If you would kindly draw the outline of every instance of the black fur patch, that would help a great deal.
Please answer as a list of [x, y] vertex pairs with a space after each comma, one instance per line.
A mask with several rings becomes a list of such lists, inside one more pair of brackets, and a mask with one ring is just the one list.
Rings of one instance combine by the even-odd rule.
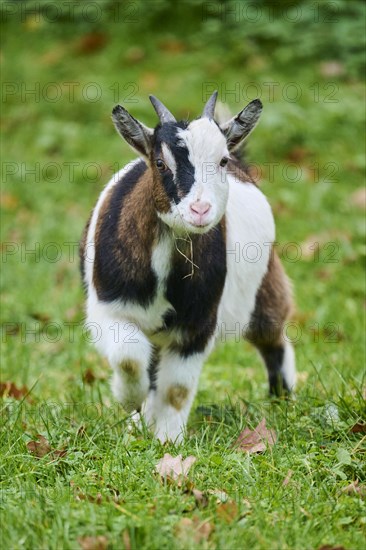
[[[109, 302], [118, 299], [133, 302], [145, 306], [153, 300], [156, 290], [157, 282], [156, 277], [150, 266], [150, 262], [138, 262], [134, 256], [135, 251], [140, 249], [139, 235], [133, 226], [134, 222], [133, 218], [129, 220], [128, 233], [128, 245], [119, 234], [119, 224], [124, 202], [129, 193], [133, 190], [137, 182], [148, 168], [142, 160], [129, 170], [113, 189], [109, 204], [100, 223], [100, 229], [95, 245], [94, 282], [98, 297], [102, 301]], [[144, 260], [148, 252], [144, 251]]]
[[149, 389], [152, 390], [156, 390], [157, 388], [156, 382], [158, 366], [160, 359], [160, 350], [158, 347], [154, 346], [153, 351], [148, 368], [148, 372], [150, 384]]
[[174, 156], [177, 168], [176, 179], [174, 183], [173, 175], [169, 170], [162, 174], [162, 179], [165, 190], [171, 202], [178, 204], [183, 197], [188, 194], [195, 180], [195, 171], [194, 167], [189, 160], [189, 156], [187, 148], [178, 144], [178, 133], [179, 129], [185, 129], [189, 126], [187, 122], [182, 121], [175, 123], [167, 123], [156, 127], [154, 135], [154, 152], [155, 158], [159, 158], [162, 154], [162, 143], [166, 143]]
[[284, 346], [257, 346], [265, 362], [267, 368], [268, 374], [270, 394], [280, 396], [285, 392], [289, 392], [289, 389], [282, 375], [282, 368], [284, 357]]
[[[202, 352], [205, 348], [216, 327], [218, 305], [221, 298], [226, 276], [226, 251], [224, 234], [220, 224], [206, 234], [200, 235], [192, 235], [192, 239], [194, 255], [193, 261], [199, 267], [194, 269], [193, 277], [185, 277], [190, 273], [191, 265], [176, 251], [174, 255], [171, 272], [168, 278], [166, 294], [167, 299], [172, 305], [175, 311], [168, 313], [165, 317], [164, 322], [167, 329], [178, 329], [183, 338], [183, 343], [177, 343], [170, 347], [185, 357], [194, 353]], [[188, 257], [190, 252], [185, 251]]]

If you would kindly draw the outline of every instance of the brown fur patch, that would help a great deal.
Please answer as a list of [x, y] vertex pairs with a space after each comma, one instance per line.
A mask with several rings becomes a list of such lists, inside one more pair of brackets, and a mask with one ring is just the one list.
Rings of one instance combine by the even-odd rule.
[[[152, 193], [152, 175], [150, 170], [148, 169], [137, 182], [135, 186], [124, 201], [123, 208], [123, 213], [120, 217], [118, 228], [118, 234], [115, 236], [122, 241], [126, 247], [130, 249], [133, 253], [133, 257], [137, 260], [141, 268], [144, 269], [144, 265], [147, 260], [150, 266], [150, 254], [152, 245], [154, 238], [151, 228], [155, 226], [157, 218], [153, 202]], [[136, 246], [136, 236], [138, 236], [140, 245], [139, 250]]]
[[129, 360], [125, 360], [127, 361], [123, 361], [120, 365], [120, 369], [131, 378], [137, 378], [139, 374], [139, 366], [135, 361]]
[[255, 185], [257, 184], [254, 180], [246, 170], [240, 160], [234, 157], [229, 160], [228, 165], [228, 174], [235, 178], [239, 182], [244, 183], [249, 182]]
[[[151, 269], [151, 252], [155, 236], [151, 228], [156, 226], [157, 217], [152, 198], [152, 181], [151, 172], [148, 168], [143, 174], [129, 193], [125, 197], [119, 215], [116, 232], [111, 245], [115, 259], [115, 266], [124, 265], [124, 273], [130, 280], [143, 281], [146, 273]], [[116, 188], [114, 185], [108, 193], [100, 209], [95, 234], [95, 247], [103, 248], [100, 237], [104, 218], [109, 215], [112, 209], [116, 207], [113, 203], [113, 195]], [[95, 262], [94, 266], [93, 281], [97, 291], [101, 287]]]
[[293, 311], [293, 305], [291, 285], [285, 273], [282, 265], [275, 251], [272, 249], [267, 272], [264, 277], [256, 297], [255, 309], [252, 315], [248, 332], [246, 335], [247, 339], [257, 346], [280, 344], [283, 340], [283, 328], [286, 321], [291, 315]]
[[167, 393], [167, 399], [168, 403], [174, 407], [178, 412], [182, 408], [184, 404], [187, 399], [189, 391], [185, 386], [179, 385], [175, 385], [170, 387]]
[[157, 211], [163, 214], [170, 211], [170, 201], [165, 191], [159, 172], [155, 167], [154, 162], [154, 158], [155, 157], [151, 156], [151, 166], [153, 166], [151, 174], [152, 190], [152, 197]]

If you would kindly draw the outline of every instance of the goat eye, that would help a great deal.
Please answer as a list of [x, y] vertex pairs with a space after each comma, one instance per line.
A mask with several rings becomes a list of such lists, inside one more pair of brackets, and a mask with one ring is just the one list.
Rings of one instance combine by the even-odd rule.
[[167, 167], [163, 160], [159, 159], [158, 158], [155, 162], [156, 166], [159, 170], [160, 171], [164, 171]]
[[220, 166], [223, 167], [225, 167], [227, 164], [229, 160], [229, 158], [227, 157], [223, 157], [220, 162]]

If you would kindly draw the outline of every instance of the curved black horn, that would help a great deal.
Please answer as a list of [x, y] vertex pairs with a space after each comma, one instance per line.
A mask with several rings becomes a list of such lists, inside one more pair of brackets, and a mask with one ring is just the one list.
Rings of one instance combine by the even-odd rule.
[[214, 118], [214, 114], [218, 91], [216, 90], [211, 96], [208, 100], [204, 108], [203, 112], [202, 117], [213, 118]]
[[150, 94], [149, 98], [161, 122], [161, 123], [172, 122], [176, 122], [175, 118], [167, 108], [155, 97], [151, 95]]

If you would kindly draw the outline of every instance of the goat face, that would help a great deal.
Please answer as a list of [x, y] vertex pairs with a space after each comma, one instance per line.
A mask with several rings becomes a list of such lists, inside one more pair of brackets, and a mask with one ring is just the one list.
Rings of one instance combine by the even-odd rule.
[[226, 174], [226, 165], [231, 151], [235, 149], [254, 127], [260, 115], [262, 107], [260, 100], [254, 100], [236, 116], [220, 127], [213, 118], [217, 94], [216, 91], [206, 104], [202, 117], [191, 122], [177, 122], [171, 113], [155, 97], [149, 97], [160, 119], [160, 124], [153, 130], [145, 126], [134, 118], [122, 107], [118, 105], [114, 108], [112, 117], [117, 130], [136, 151], [142, 155], [150, 166], [153, 174], [152, 194], [158, 216], [178, 234], [191, 233], [205, 233], [217, 225], [225, 212], [228, 195], [228, 188]]

